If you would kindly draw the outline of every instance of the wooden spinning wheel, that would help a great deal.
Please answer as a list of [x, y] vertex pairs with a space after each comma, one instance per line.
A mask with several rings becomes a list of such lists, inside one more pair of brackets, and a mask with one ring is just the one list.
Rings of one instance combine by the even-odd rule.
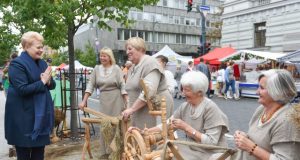
[[127, 156], [126, 155], [126, 160], [144, 160], [143, 155], [147, 154], [146, 145], [142, 136], [137, 130], [132, 130], [132, 131], [130, 134], [129, 132], [125, 135], [124, 144], [124, 150]]

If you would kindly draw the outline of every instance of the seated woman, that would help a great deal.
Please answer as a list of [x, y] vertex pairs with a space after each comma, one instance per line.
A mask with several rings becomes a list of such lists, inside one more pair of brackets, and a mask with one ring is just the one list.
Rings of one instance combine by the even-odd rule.
[[239, 149], [236, 160], [254, 160], [258, 159], [263, 160], [300, 160], [300, 130], [293, 121], [293, 117], [299, 120], [300, 109], [294, 109], [290, 103], [296, 95], [297, 91], [295, 85], [294, 80], [289, 72], [285, 70], [277, 70], [273, 69], [263, 72], [259, 77], [259, 87], [257, 91], [259, 97], [258, 101], [261, 105], [257, 108], [250, 121], [249, 125], [249, 129], [247, 134], [241, 131], [236, 131], [234, 137], [236, 145]]
[[[194, 71], [190, 71], [185, 73], [180, 81], [183, 89], [183, 93], [186, 98], [186, 102], [180, 105], [178, 109], [174, 113], [170, 119], [172, 124], [173, 128], [184, 131], [185, 135], [178, 139], [188, 141], [205, 144], [227, 147], [226, 139], [224, 134], [228, 132], [228, 120], [226, 116], [218, 107], [213, 101], [205, 97], [206, 92], [208, 87], [208, 79], [203, 73]], [[214, 152], [210, 150], [205, 150], [194, 147], [183, 145], [176, 144], [180, 153], [184, 159], [193, 160], [207, 160]], [[160, 125], [148, 129], [149, 132], [156, 132], [162, 130]]]

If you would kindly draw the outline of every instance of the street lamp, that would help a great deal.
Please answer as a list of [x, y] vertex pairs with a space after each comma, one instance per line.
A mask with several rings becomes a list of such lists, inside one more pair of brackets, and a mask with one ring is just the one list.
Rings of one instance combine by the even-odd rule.
[[152, 25], [153, 23], [152, 30], [152, 40], [153, 46], [152, 55], [155, 54], [156, 44], [155, 39], [155, 35], [154, 37], [155, 33], [155, 25], [159, 22], [155, 21], [155, 19], [154, 17], [152, 23], [153, 21]]
[[[205, 47], [206, 39], [206, 26], [205, 28], [206, 22], [205, 14], [204, 12], [206, 11], [202, 11], [200, 10], [200, 6], [201, 5], [197, 6], [197, 11], [200, 13], [201, 17], [201, 40], [200, 38], [202, 49], [202, 54], [205, 54], [206, 52], [206, 45]], [[202, 6], [205, 5], [206, 1], [207, 0], [202, 0]], [[200, 54], [199, 56], [201, 56]]]
[[91, 20], [91, 23], [90, 28], [92, 29], [94, 28], [96, 33], [95, 36], [95, 45], [96, 59], [96, 63], [98, 64], [100, 63], [99, 58], [99, 52], [98, 54], [100, 47], [100, 43], [98, 39], [99, 35], [98, 34], [98, 26], [97, 24], [99, 20], [98, 17], [94, 16], [93, 17]]
[[[96, 48], [96, 62], [98, 65], [100, 62], [99, 62], [99, 53], [98, 53], [99, 51], [100, 44], [98, 40], [98, 38], [95, 38], [95, 48]], [[96, 35], [98, 37], [98, 32], [96, 31]], [[97, 29], [96, 29], [97, 30]]]

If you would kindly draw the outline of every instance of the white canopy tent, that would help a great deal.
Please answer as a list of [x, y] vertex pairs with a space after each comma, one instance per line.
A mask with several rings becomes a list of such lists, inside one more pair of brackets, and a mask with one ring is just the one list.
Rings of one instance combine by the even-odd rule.
[[[75, 69], [76, 70], [80, 70], [81, 69], [85, 70], [85, 69], [89, 70], [93, 70], [93, 68], [92, 67], [88, 67], [83, 65], [77, 60], [74, 61]], [[67, 65], [63, 68], [66, 69], [68, 70], [69, 69], [69, 65]]]
[[168, 45], [165, 45], [160, 51], [153, 55], [153, 57], [157, 57], [158, 55], [162, 55], [167, 57], [169, 60], [169, 62], [177, 64], [179, 60], [180, 62], [178, 63], [188, 63], [189, 61], [193, 61], [192, 57], [190, 56], [182, 56], [173, 51]]
[[259, 57], [266, 59], [264, 60], [271, 59], [269, 60], [274, 60], [276, 61], [277, 59], [286, 55], [285, 53], [281, 53], [267, 52], [260, 51], [244, 50], [241, 50], [237, 51], [238, 52], [232, 54], [232, 55], [222, 58], [221, 61], [225, 61], [225, 60], [240, 54], [242, 55], [245, 54], [249, 54]]
[[175, 73], [176, 69], [176, 66], [181, 66], [181, 70], [183, 71], [187, 68], [188, 64], [189, 61], [193, 61], [192, 57], [190, 56], [182, 56], [173, 51], [168, 45], [165, 45], [160, 51], [153, 55], [151, 56], [156, 57], [162, 55], [168, 58], [169, 61], [166, 67], [167, 67], [167, 69], [174, 73]]
[[282, 57], [278, 58], [278, 61], [283, 62], [290, 61], [288, 62], [296, 63], [300, 63], [300, 50], [297, 50], [297, 51], [289, 53], [286, 55]]

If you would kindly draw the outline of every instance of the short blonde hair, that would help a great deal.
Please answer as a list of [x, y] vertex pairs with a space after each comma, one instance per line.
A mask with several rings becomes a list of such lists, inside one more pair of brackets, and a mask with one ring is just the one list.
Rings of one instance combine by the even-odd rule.
[[139, 37], [132, 37], [128, 39], [125, 44], [125, 48], [127, 48], [128, 45], [134, 46], [132, 47], [139, 51], [146, 52], [146, 45], [144, 39], [143, 39]]
[[24, 50], [26, 47], [30, 47], [32, 44], [34, 40], [38, 41], [43, 43], [44, 39], [42, 35], [38, 33], [33, 31], [29, 31], [29, 32], [24, 33], [21, 38], [21, 44]]
[[104, 54], [108, 55], [110, 57], [111, 63], [112, 65], [116, 64], [116, 63], [113, 52], [110, 48], [106, 47], [105, 47], [101, 49], [99, 53], [99, 55]]

